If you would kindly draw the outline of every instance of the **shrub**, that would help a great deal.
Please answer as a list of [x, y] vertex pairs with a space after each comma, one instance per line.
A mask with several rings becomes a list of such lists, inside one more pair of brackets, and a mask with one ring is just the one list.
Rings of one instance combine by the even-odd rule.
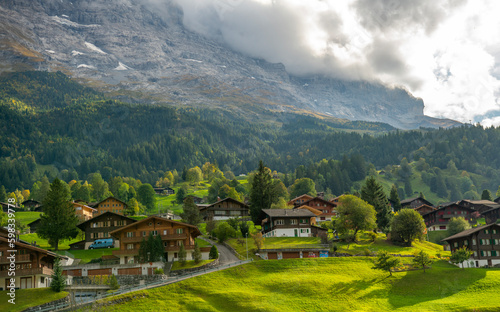
[[371, 242], [374, 242], [378, 236], [376, 233], [372, 232], [368, 232], [367, 234]]
[[157, 268], [154, 270], [154, 274], [160, 275], [164, 274], [164, 270], [161, 268]]
[[210, 250], [209, 255], [209, 259], [217, 259], [218, 257], [218, 250], [216, 246], [214, 244]]
[[115, 275], [113, 273], [109, 278], [107, 283], [113, 291], [119, 289], [120, 286]]

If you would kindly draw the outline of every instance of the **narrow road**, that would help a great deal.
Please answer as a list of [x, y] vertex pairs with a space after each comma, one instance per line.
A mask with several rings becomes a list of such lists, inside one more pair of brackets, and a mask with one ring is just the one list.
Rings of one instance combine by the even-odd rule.
[[228, 248], [223, 245], [216, 243], [208, 238], [200, 237], [202, 239], [206, 241], [211, 244], [216, 245], [217, 248], [219, 253], [219, 264], [222, 265], [228, 264], [240, 261]]

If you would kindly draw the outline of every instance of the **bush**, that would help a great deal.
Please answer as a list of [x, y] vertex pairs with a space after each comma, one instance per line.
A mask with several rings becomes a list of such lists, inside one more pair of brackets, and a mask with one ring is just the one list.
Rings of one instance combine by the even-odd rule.
[[214, 244], [210, 250], [209, 255], [209, 259], [218, 259], [218, 250], [216, 246]]
[[372, 251], [370, 249], [366, 248], [363, 250], [364, 257], [365, 256], [370, 256], [372, 255]]
[[367, 234], [371, 242], [374, 242], [378, 236], [376, 233], [372, 232], [368, 232]]
[[164, 270], [161, 268], [157, 268], [154, 270], [154, 274], [160, 275], [164, 274]]
[[109, 277], [107, 285], [108, 284], [112, 290], [116, 290], [120, 288], [120, 286], [115, 275], [113, 274]]

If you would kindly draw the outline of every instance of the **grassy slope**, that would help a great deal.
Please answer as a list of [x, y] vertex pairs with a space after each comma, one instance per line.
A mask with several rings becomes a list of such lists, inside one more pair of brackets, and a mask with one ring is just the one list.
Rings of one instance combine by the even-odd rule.
[[215, 260], [201, 260], [200, 263], [196, 264], [195, 265], [194, 260], [188, 260], [184, 266], [181, 265], [179, 261], [175, 261], [173, 264], [171, 269], [172, 271], [186, 269], [194, 268], [202, 266], [214, 261]]
[[16, 290], [16, 296], [15, 305], [8, 303], [7, 300], [11, 298], [7, 296], [7, 291], [0, 291], [0, 297], [2, 298], [0, 301], [0, 311], [11, 312], [22, 311], [28, 308], [46, 303], [66, 297], [69, 294], [66, 292], [60, 292], [58, 293], [54, 292], [49, 288], [41, 288], [37, 289], [30, 289]]
[[420, 271], [394, 273], [394, 277], [389, 277], [386, 272], [372, 270], [372, 259], [358, 257], [352, 258], [301, 259], [261, 261], [193, 278], [182, 282], [159, 288], [126, 295], [124, 297], [135, 297], [133, 306], [126, 302], [106, 307], [106, 311], [157, 311], [164, 310], [187, 311], [472, 311], [476, 309], [483, 311], [498, 311], [500, 304], [500, 297], [496, 296], [500, 281], [500, 270], [472, 269], [462, 270], [442, 261], [433, 264], [433, 268], [424, 273]]
[[[40, 246], [41, 248], [48, 249], [52, 249], [49, 244], [47, 240], [37, 237], [39, 236], [35, 233], [31, 233], [33, 234], [24, 234], [20, 235], [20, 239], [31, 243], [32, 241], [36, 241], [37, 246]], [[59, 250], [65, 250], [69, 249], [69, 244], [71, 244], [77, 242], [81, 240], [81, 238], [77, 237], [77, 238], [70, 240], [59, 241]]]
[[40, 212], [28, 211], [26, 212], [17, 212], [15, 215], [16, 220], [19, 220], [21, 223], [26, 225], [33, 221], [40, 218]]

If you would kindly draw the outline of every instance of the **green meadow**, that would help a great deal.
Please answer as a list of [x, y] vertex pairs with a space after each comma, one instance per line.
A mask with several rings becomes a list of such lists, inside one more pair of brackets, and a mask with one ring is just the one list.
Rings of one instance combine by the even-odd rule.
[[53, 301], [66, 297], [68, 293], [63, 291], [63, 292], [56, 293], [49, 288], [40, 288], [36, 289], [17, 289], [15, 293], [15, 304], [10, 304], [7, 300], [11, 298], [7, 295], [7, 291], [0, 291], [0, 311], [11, 312], [22, 311], [30, 307], [36, 306]]
[[141, 291], [107, 299], [102, 308], [106, 311], [259, 311], [500, 311], [500, 298], [498, 291], [500, 284], [500, 270], [492, 269], [461, 269], [442, 261], [435, 262], [425, 274], [422, 270], [394, 273], [391, 278], [387, 272], [371, 269], [373, 259], [364, 257], [346, 257], [342, 258], [298, 259], [260, 261], [205, 275], [192, 278], [181, 282], [153, 289]]

